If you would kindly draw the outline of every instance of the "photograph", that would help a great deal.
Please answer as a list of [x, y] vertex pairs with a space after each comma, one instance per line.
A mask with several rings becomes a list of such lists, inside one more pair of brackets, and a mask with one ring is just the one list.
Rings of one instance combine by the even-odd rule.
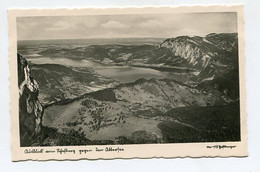
[[[81, 146], [114, 145], [168, 145], [198, 143], [219, 143], [226, 148], [230, 149], [235, 148], [232, 144], [242, 143], [241, 124], [241, 84], [240, 52], [239, 45], [244, 46], [239, 37], [243, 36], [238, 27], [238, 12], [233, 10], [228, 11], [174, 12], [153, 12], [152, 10], [148, 13], [103, 13], [68, 15], [52, 14], [40, 15], [23, 15], [15, 17], [16, 45], [16, 53], [12, 59], [16, 61], [17, 79], [15, 87], [19, 90], [18, 114], [19, 144], [20, 148], [33, 147]], [[227, 147], [225, 143], [231, 143]]]

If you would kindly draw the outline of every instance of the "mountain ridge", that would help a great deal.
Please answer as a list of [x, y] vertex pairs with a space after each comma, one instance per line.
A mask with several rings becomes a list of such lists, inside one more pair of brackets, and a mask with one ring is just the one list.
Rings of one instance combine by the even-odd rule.
[[153, 79], [155, 78], [149, 79], [141, 78], [133, 82], [127, 83], [123, 83], [115, 86], [112, 88], [105, 88], [101, 90], [96, 91], [83, 94], [74, 98], [70, 98], [64, 99], [54, 102], [47, 104], [44, 105], [45, 109], [46, 108], [50, 106], [57, 105], [65, 105], [70, 103], [74, 101], [79, 101], [77, 100], [83, 99], [87, 97], [90, 97], [97, 94], [112, 91], [117, 89], [121, 89], [121, 88], [134, 86], [139, 84], [148, 83], [152, 83], [157, 84], [156, 81], [162, 81], [166, 83], [168, 82], [172, 82], [177, 84], [181, 86], [184, 86], [191, 89], [195, 89], [197, 88], [184, 83], [171, 79], [165, 79], [167, 78], [161, 79]]

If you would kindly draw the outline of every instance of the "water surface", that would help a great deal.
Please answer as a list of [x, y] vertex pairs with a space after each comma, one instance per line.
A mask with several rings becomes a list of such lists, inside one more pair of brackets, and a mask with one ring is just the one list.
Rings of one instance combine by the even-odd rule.
[[56, 64], [63, 65], [69, 67], [81, 67], [91, 68], [97, 73], [103, 76], [107, 77], [112, 78], [121, 82], [122, 83], [133, 82], [141, 78], [150, 79], [152, 78], [161, 79], [165, 78], [178, 80], [179, 81], [183, 81], [186, 77], [187, 79], [186, 74], [182, 73], [174, 72], [164, 72], [153, 69], [147, 68], [128, 66], [120, 66], [116, 65], [104, 64], [97, 62], [96, 62], [89, 60], [77, 60], [66, 58], [55, 58], [40, 56], [42, 57], [33, 57], [27, 56], [29, 57], [25, 57], [32, 63], [37, 64]]

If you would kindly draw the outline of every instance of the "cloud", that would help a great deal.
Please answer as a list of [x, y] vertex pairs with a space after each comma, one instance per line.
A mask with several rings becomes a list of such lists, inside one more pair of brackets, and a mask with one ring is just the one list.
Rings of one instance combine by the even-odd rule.
[[174, 37], [182, 35], [195, 35], [202, 36], [209, 33], [216, 32], [214, 33], [225, 32], [237, 32], [236, 13], [186, 13], [184, 14], [146, 14], [138, 15], [134, 14], [124, 15], [97, 15], [75, 16], [52, 16], [30, 17], [17, 17], [17, 32], [19, 40], [42, 39], [71, 39], [94, 38], [100, 38], [137, 37], [159, 37], [161, 38]]
[[44, 30], [49, 31], [57, 31], [70, 29], [72, 25], [65, 21], [59, 20], [61, 21], [56, 21], [58, 22], [54, 23], [54, 25], [49, 27]]
[[111, 20], [103, 24], [101, 24], [101, 26], [107, 29], [114, 28], [127, 28], [128, 26], [124, 24], [117, 21], [111, 21]]
[[72, 23], [76, 23], [74, 24], [77, 25], [79, 27], [89, 28], [93, 28], [98, 27], [99, 23], [100, 23], [97, 19], [88, 17], [88, 18], [81, 17], [80, 19], [76, 19], [74, 16], [73, 20], [71, 20]]
[[99, 23], [100, 22], [94, 19], [90, 18], [77, 17], [79, 18], [73, 17], [63, 17], [59, 19], [61, 20], [57, 20], [53, 19], [53, 21], [49, 21], [45, 27], [45, 30], [48, 31], [60, 31], [73, 30], [76, 32], [79, 30], [89, 28], [94, 28], [98, 26]]
[[161, 23], [159, 21], [155, 20], [149, 20], [145, 22], [139, 24], [140, 27], [149, 28], [151, 28], [161, 26]]

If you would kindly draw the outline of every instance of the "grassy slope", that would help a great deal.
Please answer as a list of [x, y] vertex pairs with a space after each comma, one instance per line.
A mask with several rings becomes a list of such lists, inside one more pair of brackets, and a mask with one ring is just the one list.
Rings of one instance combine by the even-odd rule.
[[[179, 133], [182, 133], [182, 139], [189, 141], [193, 141], [189, 136], [190, 131], [196, 134], [197, 130], [191, 127], [186, 127], [185, 125], [175, 122], [175, 117], [168, 114], [164, 115], [164, 113], [173, 108], [177, 108], [183, 106], [188, 106], [187, 111], [180, 110], [180, 114], [193, 116], [192, 111], [199, 112], [199, 109], [205, 109], [205, 107], [194, 108], [193, 106], [213, 104], [217, 103], [216, 99], [212, 96], [199, 92], [188, 86], [180, 83], [165, 79], [161, 80], [149, 80], [141, 79], [134, 83], [124, 84], [112, 89], [107, 89], [87, 94], [80, 98], [59, 102], [46, 107], [43, 121], [43, 125], [50, 127], [56, 127], [61, 133], [63, 129], [72, 129], [84, 134], [89, 140], [116, 140], [116, 138], [121, 137], [121, 141], [129, 143], [158, 143], [162, 137], [161, 132], [166, 136], [167, 127], [172, 128], [177, 131], [182, 128]], [[180, 140], [176, 139], [169, 142], [180, 142]], [[170, 140], [165, 137], [163, 142], [167, 142]], [[200, 122], [200, 115], [196, 120]], [[142, 136], [147, 139], [142, 140]], [[199, 140], [208, 139], [206, 137]], [[187, 122], [186, 118], [183, 122]]]

